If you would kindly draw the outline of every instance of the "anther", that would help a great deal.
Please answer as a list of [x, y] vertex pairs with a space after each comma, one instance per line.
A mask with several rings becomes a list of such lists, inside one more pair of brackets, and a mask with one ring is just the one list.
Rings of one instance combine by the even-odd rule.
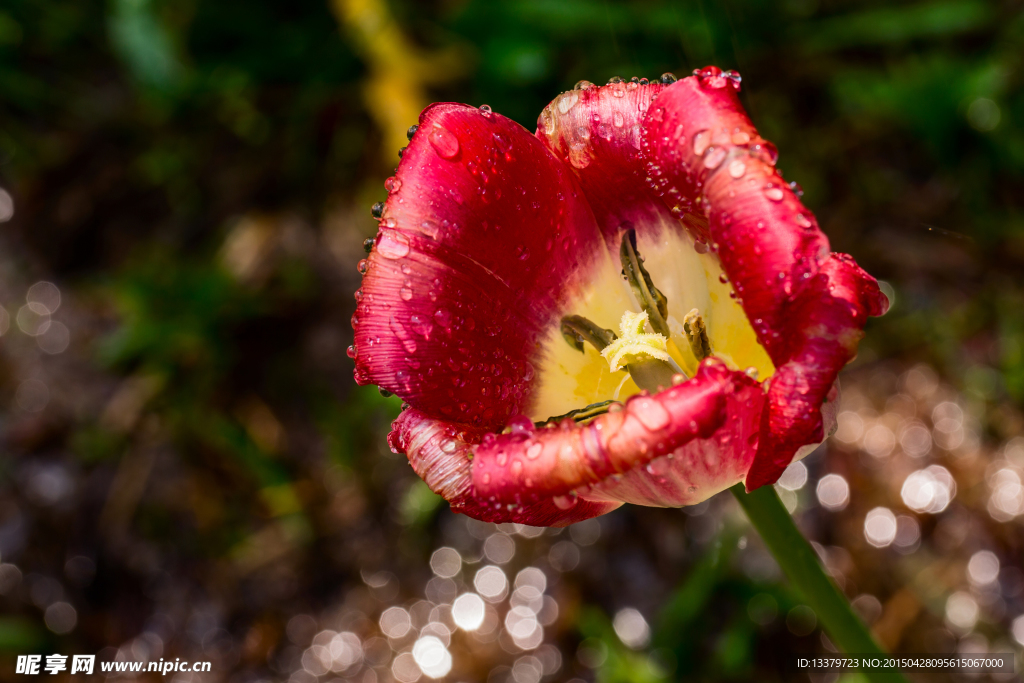
[[632, 227], [624, 232], [620, 248], [620, 259], [622, 267], [622, 273], [628, 282], [642, 308], [648, 315], [651, 326], [656, 332], [667, 338], [672, 337], [667, 322], [667, 299], [654, 285], [650, 275], [644, 267], [642, 259], [637, 251], [636, 232]]
[[582, 316], [576, 315], [562, 317], [561, 324], [561, 332], [568, 344], [580, 352], [584, 352], [584, 342], [588, 343], [600, 352], [618, 338], [612, 330], [602, 328], [595, 323]]
[[710, 343], [703, 317], [700, 314], [698, 309], [694, 308], [684, 316], [683, 323], [684, 331], [690, 344], [691, 349], [699, 362], [711, 354]]
[[541, 428], [556, 425], [563, 420], [569, 418], [578, 423], [586, 422], [598, 416], [611, 411], [612, 407], [621, 404], [614, 400], [608, 400], [592, 404], [582, 408], [573, 410], [561, 415], [551, 417], [541, 422], [534, 423], [536, 427]]

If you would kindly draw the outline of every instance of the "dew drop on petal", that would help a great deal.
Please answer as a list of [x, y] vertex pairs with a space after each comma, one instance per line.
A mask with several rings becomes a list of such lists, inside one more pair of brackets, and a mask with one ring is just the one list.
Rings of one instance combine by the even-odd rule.
[[774, 185], [770, 184], [765, 187], [765, 196], [770, 200], [774, 202], [778, 202], [782, 200], [784, 195], [783, 191], [778, 187]]
[[385, 180], [384, 184], [385, 188], [389, 193], [393, 193], [398, 191], [401, 187], [402, 183], [397, 177], [392, 176]]
[[703, 164], [705, 168], [712, 169], [717, 168], [723, 161], [727, 153], [724, 147], [716, 147], [714, 148], [710, 148], [704, 158]]
[[439, 308], [434, 315], [434, 319], [441, 327], [447, 328], [451, 323], [452, 315], [446, 308]]
[[746, 166], [744, 162], [740, 160], [735, 160], [729, 165], [728, 169], [730, 176], [737, 179], [742, 177], [746, 170]]
[[390, 259], [399, 259], [404, 257], [409, 253], [410, 249], [407, 238], [399, 233], [390, 231], [381, 231], [380, 237], [377, 241], [376, 246], [377, 251], [382, 257]]
[[568, 92], [559, 98], [557, 106], [558, 109], [561, 114], [565, 114], [579, 101], [579, 95], [575, 92]]
[[739, 145], [743, 145], [749, 143], [750, 139], [750, 135], [745, 131], [741, 130], [737, 130], [732, 133], [731, 137], [731, 141], [735, 144]]
[[568, 510], [575, 506], [578, 501], [577, 495], [571, 493], [568, 495], [560, 496], [556, 496], [552, 499], [555, 506], [562, 510]]
[[401, 343], [403, 347], [408, 353], [412, 354], [416, 353], [417, 345], [412, 336], [403, 324], [393, 317], [389, 322], [391, 330]]
[[399, 291], [400, 297], [405, 301], [410, 301], [413, 297], [413, 292], [409, 286], [403, 286]]
[[621, 128], [624, 124], [624, 118], [621, 112], [615, 111], [613, 114], [613, 123], [615, 127]]
[[441, 158], [448, 159], [455, 157], [458, 153], [460, 148], [458, 138], [452, 133], [443, 127], [435, 125], [432, 129], [428, 137], [429, 142], [436, 152]]
[[420, 230], [426, 235], [432, 239], [437, 239], [440, 232], [440, 227], [435, 221], [428, 219], [421, 223]]
[[802, 214], [797, 214], [795, 221], [799, 227], [808, 228], [813, 228], [813, 223], [806, 215]]
[[635, 399], [631, 404], [631, 411], [643, 425], [647, 430], [656, 431], [664, 428], [671, 422], [671, 416], [661, 403], [654, 399], [646, 398]]
[[711, 138], [709, 131], [705, 130], [695, 134], [693, 140], [693, 152], [698, 156], [702, 155], [710, 144]]

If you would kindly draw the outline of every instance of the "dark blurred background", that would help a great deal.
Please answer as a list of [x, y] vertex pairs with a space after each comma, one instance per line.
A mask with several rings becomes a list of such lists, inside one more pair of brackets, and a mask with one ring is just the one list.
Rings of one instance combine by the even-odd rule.
[[[727, 495], [682, 511], [630, 507], [563, 531], [481, 524], [453, 514], [384, 443], [400, 402], [354, 384], [347, 348], [363, 240], [377, 230], [370, 211], [422, 106], [437, 99], [487, 105], [532, 129], [544, 104], [577, 81], [688, 72], [711, 63], [743, 73], [743, 99], [760, 130], [779, 145], [785, 177], [800, 184], [836, 250], [851, 252], [895, 300], [890, 314], [871, 323], [860, 356], [846, 373], [839, 433], [777, 485], [829, 568], [886, 648], [904, 652], [1017, 652], [1024, 643], [1024, 63], [1024, 6], [1019, 0], [620, 2], [609, 0], [291, 0], [5, 0], [0, 15], [0, 679], [14, 679], [15, 654], [98, 653], [101, 660], [209, 659], [212, 673], [174, 676], [175, 681], [485, 681], [489, 683], [809, 680], [786, 666], [788, 652], [824, 653], [832, 648]], [[929, 673], [915, 680], [960, 680]]]

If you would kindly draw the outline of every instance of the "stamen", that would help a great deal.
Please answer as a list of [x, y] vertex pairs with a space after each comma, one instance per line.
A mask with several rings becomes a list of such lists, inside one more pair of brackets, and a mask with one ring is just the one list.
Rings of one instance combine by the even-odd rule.
[[695, 307], [683, 317], [683, 328], [695, 356], [699, 362], [711, 354], [710, 343], [703, 317]]
[[645, 333], [648, 320], [648, 312], [637, 314], [627, 310], [623, 314], [620, 324], [620, 337], [602, 350], [601, 355], [608, 360], [611, 371], [614, 372], [628, 365], [646, 360], [650, 358], [662, 360], [668, 363], [672, 360], [667, 350], [667, 337], [657, 333]]
[[667, 298], [655, 287], [649, 274], [643, 265], [642, 259], [637, 251], [636, 232], [632, 227], [624, 232], [620, 248], [620, 259], [622, 266], [622, 272], [629, 283], [641, 307], [648, 315], [651, 326], [657, 333], [667, 338], [672, 336], [667, 323]]
[[587, 421], [602, 414], [609, 412], [612, 405], [619, 404], [614, 400], [607, 400], [600, 402], [591, 404], [583, 408], [573, 410], [561, 415], [551, 417], [544, 421], [534, 423], [538, 428], [546, 426], [550, 424], [556, 424], [569, 417], [578, 423]]
[[618, 338], [612, 330], [602, 328], [585, 317], [576, 315], [562, 317], [561, 324], [561, 331], [564, 338], [571, 346], [579, 351], [584, 353], [584, 342], [589, 343], [600, 352]]

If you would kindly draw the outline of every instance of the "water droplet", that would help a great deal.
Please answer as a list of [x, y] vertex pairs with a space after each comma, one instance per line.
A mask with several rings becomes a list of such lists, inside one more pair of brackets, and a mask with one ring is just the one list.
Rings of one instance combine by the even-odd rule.
[[569, 159], [568, 159], [572, 166], [581, 169], [586, 168], [591, 163], [591, 156], [587, 146], [583, 143], [570, 144]]
[[410, 252], [410, 247], [407, 238], [398, 232], [382, 230], [377, 242], [376, 248], [378, 253], [385, 258], [392, 259], [399, 259], [404, 257]]
[[445, 439], [440, 442], [439, 447], [441, 451], [447, 454], [450, 454], [455, 452], [457, 448], [457, 442], [452, 439]]
[[398, 191], [401, 187], [402, 183], [397, 177], [393, 176], [386, 179], [384, 184], [385, 188], [389, 193], [393, 193]]
[[429, 318], [415, 314], [410, 316], [410, 325], [415, 333], [424, 338], [429, 340], [433, 329], [433, 325]]
[[[561, 114], [565, 114], [579, 101], [579, 95], [575, 92], [564, 93], [558, 100], [557, 107]], [[590, 86], [589, 82], [581, 81], [581, 83], [588, 83]]]
[[434, 220], [427, 219], [420, 224], [421, 231], [426, 235], [432, 239], [437, 239], [440, 232], [440, 227]]
[[543, 450], [543, 446], [540, 442], [536, 442], [530, 445], [526, 451], [526, 455], [527, 459], [531, 460], [535, 460], [542, 454]]
[[563, 496], [556, 496], [552, 499], [555, 506], [562, 510], [566, 510], [570, 509], [576, 505], [578, 501], [578, 497], [575, 493], [571, 493]]
[[365, 275], [369, 268], [369, 261], [366, 259], [361, 259], [357, 265], [357, 270], [361, 275]]
[[703, 163], [704, 167], [710, 169], [717, 168], [725, 158], [727, 153], [725, 147], [710, 147], [705, 157]]
[[403, 324], [393, 317], [389, 320], [389, 326], [391, 330], [401, 343], [403, 347], [408, 353], [412, 354], [416, 353], [417, 348], [417, 344]]
[[796, 215], [795, 221], [797, 225], [806, 229], [810, 229], [813, 228], [813, 222], [805, 215], [801, 213]]
[[346, 348], [346, 353], [349, 358], [354, 359], [357, 357], [357, 353], [355, 345], [351, 345]]
[[451, 324], [452, 317], [450, 312], [445, 308], [438, 308], [434, 315], [434, 319], [441, 327], [446, 328]]
[[405, 286], [399, 289], [400, 298], [405, 301], [409, 301], [413, 298], [413, 294], [412, 290], [408, 285], [408, 279]]
[[679, 79], [671, 72], [666, 72], [661, 75], [660, 79], [662, 84], [670, 84], [675, 82]]
[[706, 242], [700, 241], [696, 241], [694, 245], [695, 251], [699, 254], [705, 254], [709, 252], [709, 248]]
[[490, 118], [492, 113], [492, 109], [488, 104], [483, 104], [478, 108], [484, 117]]
[[613, 114], [613, 123], [615, 127], [621, 128], [624, 124], [624, 118], [622, 113], [616, 110]]
[[587, 90], [595, 86], [592, 82], [585, 80], [580, 80], [574, 85], [574, 90]]
[[498, 133], [494, 133], [493, 138], [499, 150], [506, 153], [510, 151], [512, 146], [510, 141], [508, 137], [502, 134]]
[[782, 200], [784, 196], [782, 189], [769, 182], [765, 187], [765, 196], [770, 200], [774, 202], [778, 202]]
[[750, 136], [745, 130], [737, 130], [732, 133], [731, 137], [731, 141], [733, 144], [742, 145], [748, 144], [750, 140]]
[[524, 415], [516, 415], [510, 419], [507, 425], [510, 429], [511, 434], [516, 435], [527, 435], [532, 434], [535, 430], [535, 426], [532, 420], [528, 417]]
[[693, 138], [693, 150], [695, 155], [702, 156], [712, 140], [709, 131], [705, 130], [695, 134]]
[[428, 137], [429, 142], [439, 157], [446, 159], [453, 159], [458, 153], [460, 148], [458, 139], [454, 134], [443, 127], [435, 125], [432, 129]]
[[777, 148], [771, 143], [766, 141], [762, 141], [755, 145], [751, 150], [752, 155], [773, 166], [777, 163], [778, 155]]
[[667, 410], [657, 400], [647, 397], [643, 397], [631, 401], [629, 407], [631, 413], [636, 416], [643, 426], [651, 431], [656, 431], [664, 428], [670, 424], [671, 417]]
[[552, 135], [556, 127], [554, 119], [549, 107], [542, 110], [540, 118], [544, 128], [545, 134], [549, 136]]
[[730, 163], [728, 170], [731, 177], [736, 179], [740, 178], [744, 175], [746, 168], [745, 163], [738, 159]]

